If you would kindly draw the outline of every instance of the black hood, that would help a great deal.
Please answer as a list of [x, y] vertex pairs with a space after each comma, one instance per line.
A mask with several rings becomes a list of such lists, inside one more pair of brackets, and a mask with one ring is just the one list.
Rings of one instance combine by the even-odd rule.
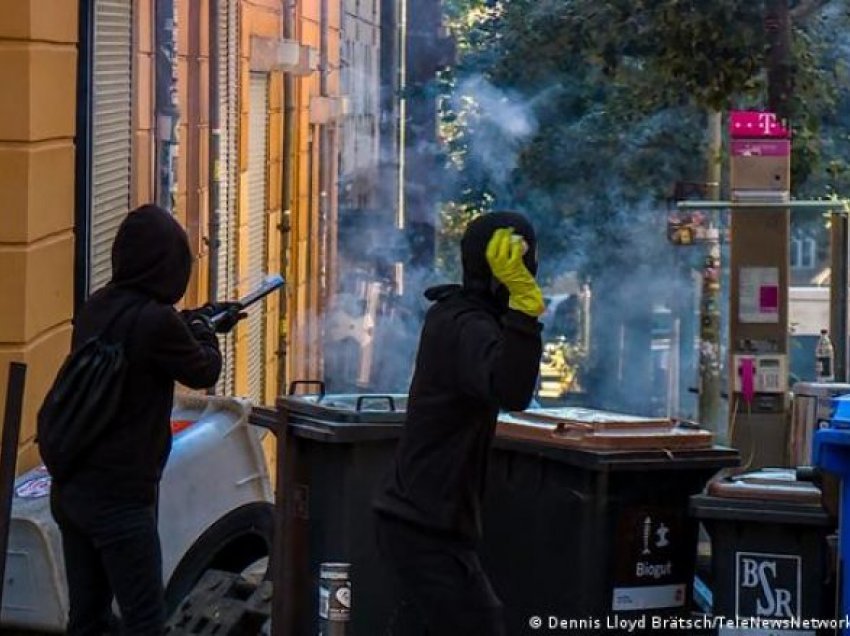
[[526, 240], [529, 248], [523, 260], [533, 276], [537, 271], [537, 249], [535, 232], [530, 222], [521, 214], [513, 212], [492, 212], [480, 216], [471, 221], [467, 227], [461, 242], [461, 252], [463, 271], [463, 286], [465, 290], [495, 294], [506, 306], [505, 290], [496, 291], [499, 286], [495, 284], [490, 267], [486, 258], [486, 248], [495, 230], [502, 228], [511, 227]]
[[112, 285], [139, 290], [165, 304], [176, 304], [186, 292], [191, 272], [192, 257], [187, 234], [174, 217], [166, 211], [154, 205], [145, 205], [131, 212], [124, 220], [119, 228], [112, 250]]

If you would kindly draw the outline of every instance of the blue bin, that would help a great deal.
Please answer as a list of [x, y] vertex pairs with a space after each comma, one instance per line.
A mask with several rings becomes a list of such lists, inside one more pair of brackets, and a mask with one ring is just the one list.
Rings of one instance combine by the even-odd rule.
[[850, 429], [850, 395], [844, 395], [832, 399], [833, 413], [830, 423], [832, 428], [837, 429]]
[[850, 582], [847, 575], [849, 565], [848, 561], [850, 541], [850, 491], [846, 482], [850, 476], [850, 396], [841, 396], [833, 400], [833, 413], [829, 427], [815, 432], [813, 448], [813, 465], [817, 466], [825, 472], [835, 476], [841, 480], [841, 487], [839, 521], [839, 555], [841, 578], [841, 608], [837, 618], [845, 619], [842, 625], [841, 635], [850, 636], [850, 628], [846, 620], [850, 613]]

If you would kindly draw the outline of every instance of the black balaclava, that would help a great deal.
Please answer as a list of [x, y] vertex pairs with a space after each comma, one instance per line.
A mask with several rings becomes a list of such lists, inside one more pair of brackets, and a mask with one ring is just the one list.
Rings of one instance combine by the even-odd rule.
[[525, 265], [533, 276], [537, 271], [537, 249], [535, 232], [530, 222], [521, 214], [514, 212], [491, 212], [478, 217], [469, 223], [461, 241], [461, 252], [463, 271], [463, 286], [466, 290], [495, 297], [500, 307], [507, 308], [508, 296], [506, 288], [495, 280], [486, 258], [487, 246], [496, 229], [512, 227], [515, 233], [521, 235], [528, 245], [528, 250], [523, 258]]
[[179, 301], [186, 292], [192, 268], [192, 256], [186, 232], [170, 213], [154, 205], [144, 205], [130, 213], [121, 224], [112, 247], [112, 261], [113, 275], [110, 284], [115, 286], [135, 289], [151, 296], [162, 303], [173, 305]]

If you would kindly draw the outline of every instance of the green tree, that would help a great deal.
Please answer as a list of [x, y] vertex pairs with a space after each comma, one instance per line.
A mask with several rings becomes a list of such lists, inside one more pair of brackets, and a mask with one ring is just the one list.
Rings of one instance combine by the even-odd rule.
[[[655, 283], [671, 271], [671, 254], [664, 242], [664, 205], [677, 181], [703, 181], [707, 111], [762, 107], [767, 101], [768, 34], [764, 31], [765, 3], [748, 0], [446, 0], [448, 18], [458, 37], [460, 57], [457, 66], [443, 77], [443, 132], [447, 142], [450, 202], [445, 206], [441, 262], [448, 271], [456, 269], [455, 241], [470, 216], [493, 208], [522, 208], [531, 214], [541, 232], [541, 256], [544, 280], [566, 269], [578, 270], [595, 281], [597, 303], [601, 298], [634, 323], [644, 322], [651, 303], [672, 293]], [[848, 13], [845, 1], [803, 0], [791, 4], [791, 56], [786, 62], [793, 90], [786, 106], [794, 129], [793, 194], [803, 198], [850, 190], [850, 92], [847, 85]], [[498, 91], [508, 109], [533, 121], [532, 133], [519, 137], [506, 134], [505, 117], [494, 117], [481, 107], [481, 86]]]
[[[455, 0], [447, 3], [448, 18], [459, 38], [460, 61], [444, 79], [444, 133], [447, 139], [453, 197], [446, 211], [446, 232], [455, 233], [469, 215], [497, 206], [532, 205], [545, 223], [576, 230], [586, 226], [603, 240], [619, 240], [623, 204], [662, 202], [676, 180], [701, 180], [705, 110], [758, 107], [766, 100], [765, 72], [767, 41], [763, 27], [763, 4], [746, 0], [506, 0], [502, 2]], [[806, 196], [846, 186], [848, 123], [847, 96], [846, 39], [847, 13], [843, 2], [798, 2], [792, 10], [794, 91], [790, 106], [794, 131], [794, 193]], [[470, 146], [474, 138], [499, 135], [475, 113], [475, 95], [452, 99], [450, 93], [470, 77], [480, 77], [533, 109], [538, 131], [518, 152], [520, 159], [515, 170], [499, 184]], [[560, 250], [557, 232], [546, 249]]]

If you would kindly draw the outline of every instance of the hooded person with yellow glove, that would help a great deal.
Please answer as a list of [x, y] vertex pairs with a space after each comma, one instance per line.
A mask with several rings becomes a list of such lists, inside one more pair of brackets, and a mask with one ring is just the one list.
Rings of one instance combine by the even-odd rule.
[[387, 633], [397, 636], [427, 635], [440, 636], [499, 636], [505, 634], [502, 606], [482, 568], [476, 549], [481, 536], [481, 507], [489, 453], [499, 410], [525, 410], [533, 396], [542, 350], [540, 316], [544, 309], [542, 294], [534, 278], [537, 270], [535, 232], [526, 218], [518, 213], [496, 212], [478, 217], [469, 224], [461, 241], [463, 284], [434, 287], [426, 291], [426, 297], [434, 303], [425, 317], [408, 404], [406, 423], [393, 466], [374, 502], [379, 552], [397, 574], [404, 600]]

